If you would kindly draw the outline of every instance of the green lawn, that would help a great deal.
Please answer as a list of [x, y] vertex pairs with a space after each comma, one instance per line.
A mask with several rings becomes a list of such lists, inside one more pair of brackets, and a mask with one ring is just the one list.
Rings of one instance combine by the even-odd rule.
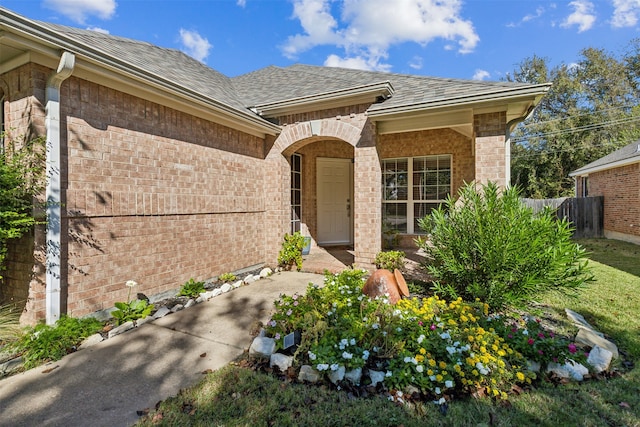
[[615, 364], [613, 374], [579, 383], [560, 384], [545, 381], [524, 394], [512, 396], [507, 404], [496, 404], [489, 400], [471, 398], [450, 403], [445, 411], [433, 404], [397, 405], [377, 396], [357, 397], [345, 391], [337, 391], [325, 386], [317, 387], [281, 381], [271, 375], [233, 365], [208, 375], [201, 383], [162, 403], [158, 411], [148, 415], [138, 425], [268, 426], [561, 426], [640, 426], [640, 303], [640, 246], [606, 240], [580, 240], [591, 254], [594, 279], [574, 297], [552, 294], [540, 296], [534, 308], [561, 317], [567, 307], [584, 315], [589, 322], [618, 345], [622, 356]]

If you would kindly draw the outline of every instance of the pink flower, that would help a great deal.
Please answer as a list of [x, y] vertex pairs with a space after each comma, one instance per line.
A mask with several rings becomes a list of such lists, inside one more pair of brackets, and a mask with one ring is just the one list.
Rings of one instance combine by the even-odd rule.
[[430, 327], [431, 330], [435, 330], [436, 329], [436, 325], [434, 324], [433, 323]]
[[545, 337], [544, 333], [540, 332], [542, 333], [538, 333], [538, 337], [540, 338], [544, 338]]
[[298, 306], [299, 302], [298, 304], [298, 301], [294, 301], [293, 305], [296, 306]]
[[577, 352], [577, 349], [575, 344], [572, 343], [568, 345], [568, 348], [569, 352], [573, 354]]
[[286, 313], [287, 316], [290, 316], [292, 314], [292, 310], [290, 308]]
[[538, 352], [541, 356], [542, 355], [545, 353], [541, 350], [538, 350]]
[[533, 345], [534, 344], [534, 340], [530, 338], [529, 338], [527, 342], [529, 345]]
[[421, 321], [418, 322], [419, 326], [423, 326], [423, 322]]

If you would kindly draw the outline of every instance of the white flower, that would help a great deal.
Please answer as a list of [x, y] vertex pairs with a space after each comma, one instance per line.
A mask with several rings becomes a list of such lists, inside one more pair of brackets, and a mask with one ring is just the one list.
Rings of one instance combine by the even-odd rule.
[[441, 395], [441, 389], [438, 387], [436, 387], [434, 391], [435, 391], [435, 393], [439, 395], [440, 393]]
[[335, 363], [331, 365], [330, 368], [333, 371], [335, 371], [339, 369], [339, 364]]
[[314, 353], [310, 351], [308, 351], [308, 355], [310, 360], [316, 360], [317, 356]]
[[392, 372], [388, 370], [387, 370], [385, 374], [385, 377], [390, 377], [392, 376]]
[[437, 404], [441, 405], [446, 403], [446, 399], [444, 397], [440, 398], [437, 402]]
[[402, 332], [402, 328], [401, 327], [397, 327], [396, 330], [398, 333]]
[[138, 285], [134, 280], [129, 280], [124, 284], [128, 287], [134, 287]]
[[351, 338], [350, 343], [352, 345], [356, 345], [356, 340], [353, 338]]
[[445, 382], [445, 387], [449, 388], [453, 388], [453, 381], [449, 380], [448, 380], [446, 381]]
[[369, 356], [370, 356], [370, 352], [368, 350], [364, 350], [363, 353], [362, 357], [364, 361], [368, 360]]
[[440, 337], [443, 339], [449, 339], [451, 338], [449, 333], [448, 332], [444, 332], [440, 334]]
[[525, 330], [522, 330], [522, 334], [524, 335], [528, 335], [529, 334], [527, 329], [523, 329]]
[[379, 323], [376, 323], [372, 324], [372, 329], [379, 329], [380, 325]]
[[456, 353], [456, 348], [451, 346], [447, 346], [446, 348], [447, 352], [451, 355], [455, 353]]
[[423, 334], [419, 336], [417, 340], [418, 344], [421, 344], [425, 338], [426, 338], [424, 334]]
[[424, 366], [422, 365], [417, 365], [416, 370], [418, 373], [422, 373], [424, 370]]
[[436, 376], [435, 375], [431, 375], [430, 377], [429, 375], [429, 379], [433, 382], [437, 381], [436, 380]]
[[329, 366], [328, 364], [318, 364], [316, 367], [318, 371], [328, 370]]
[[345, 352], [342, 353], [342, 357], [345, 359], [352, 359], [353, 355], [352, 354], [345, 351]]
[[406, 363], [410, 363], [412, 360], [412, 358], [408, 356], [407, 355], [404, 359], [405, 364]]

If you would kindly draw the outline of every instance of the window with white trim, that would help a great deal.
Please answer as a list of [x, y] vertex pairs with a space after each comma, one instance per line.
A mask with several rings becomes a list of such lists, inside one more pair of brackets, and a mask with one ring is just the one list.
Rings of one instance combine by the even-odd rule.
[[451, 193], [451, 172], [452, 158], [450, 154], [443, 155], [389, 159], [383, 159], [382, 165], [383, 206], [382, 213], [384, 228], [395, 230], [400, 233], [415, 234], [423, 234], [418, 225], [418, 220], [424, 217], [446, 200], [447, 196]]
[[291, 157], [291, 234], [301, 230], [301, 208], [302, 204], [301, 200], [302, 186], [302, 174], [301, 165], [302, 159], [300, 154], [293, 154]]

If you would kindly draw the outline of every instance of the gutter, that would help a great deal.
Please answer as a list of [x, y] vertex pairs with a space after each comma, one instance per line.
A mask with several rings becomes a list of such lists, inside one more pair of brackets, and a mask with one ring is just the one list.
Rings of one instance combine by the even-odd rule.
[[56, 71], [52, 72], [47, 81], [45, 103], [46, 115], [45, 119], [46, 133], [46, 170], [47, 182], [45, 191], [47, 228], [46, 233], [46, 323], [50, 325], [55, 323], [60, 317], [62, 313], [61, 284], [61, 218], [62, 202], [60, 146], [61, 139], [60, 118], [60, 88], [62, 84], [73, 72], [75, 65], [75, 54], [63, 51]]

